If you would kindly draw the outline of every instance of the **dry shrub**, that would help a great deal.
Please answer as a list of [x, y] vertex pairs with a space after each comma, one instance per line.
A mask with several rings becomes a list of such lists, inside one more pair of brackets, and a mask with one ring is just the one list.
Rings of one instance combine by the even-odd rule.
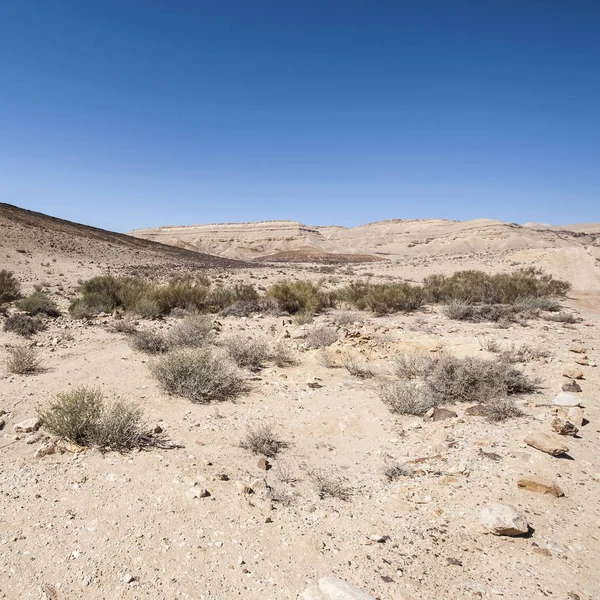
[[110, 325], [108, 329], [114, 333], [121, 333], [127, 335], [135, 335], [138, 331], [134, 323], [126, 319], [119, 319]]
[[181, 322], [174, 325], [168, 336], [168, 343], [174, 347], [202, 347], [212, 342], [214, 338], [213, 326], [213, 322], [212, 318], [205, 316], [198, 315], [184, 318]]
[[56, 401], [38, 409], [38, 413], [46, 430], [59, 438], [68, 440], [83, 446], [94, 446], [122, 451], [146, 445], [147, 429], [143, 419], [143, 411], [138, 407], [128, 402], [118, 401], [112, 404], [107, 404], [101, 391], [93, 388], [81, 387], [71, 392], [59, 394]]
[[472, 313], [472, 306], [466, 303], [456, 300], [451, 300], [447, 305], [443, 307], [443, 313], [449, 318], [453, 320], [467, 320]]
[[29, 337], [46, 328], [45, 324], [41, 320], [22, 314], [17, 314], [7, 318], [4, 324], [4, 331], [15, 333], [24, 337]]
[[319, 363], [326, 368], [330, 369], [335, 368], [340, 368], [343, 366], [339, 357], [337, 353], [333, 352], [330, 350], [322, 350], [319, 354], [318, 359]]
[[130, 340], [131, 345], [134, 349], [151, 355], [162, 354], [168, 351], [170, 347], [169, 343], [165, 337], [161, 334], [145, 330], [147, 331], [139, 331], [133, 334]]
[[245, 449], [249, 450], [254, 453], [263, 455], [267, 457], [272, 457], [288, 445], [277, 437], [272, 426], [268, 424], [264, 424], [253, 427], [249, 427], [240, 445]]
[[312, 324], [314, 320], [314, 315], [309, 312], [299, 312], [294, 315], [293, 320], [295, 324], [300, 325]]
[[491, 353], [499, 353], [501, 350], [501, 346], [499, 342], [494, 338], [490, 338], [484, 335], [481, 336], [477, 336], [481, 349]]
[[337, 341], [338, 337], [337, 331], [334, 328], [323, 326], [314, 327], [309, 330], [305, 341], [307, 347], [316, 349], [325, 347], [330, 345]]
[[402, 477], [407, 477], [413, 475], [413, 470], [403, 462], [396, 460], [392, 460], [385, 463], [383, 469], [383, 474], [386, 480], [390, 482], [394, 481]]
[[550, 355], [549, 351], [534, 348], [526, 344], [525, 343], [519, 346], [513, 345], [506, 349], [502, 350], [499, 354], [500, 359], [510, 364], [531, 362], [531, 361], [549, 357]]
[[278, 341], [273, 350], [272, 359], [276, 366], [281, 368], [289, 366], [293, 366], [299, 363], [298, 355], [292, 346], [282, 341]]
[[359, 313], [347, 311], [337, 311], [332, 314], [332, 320], [335, 324], [340, 325], [348, 325], [363, 321], [363, 317]]
[[275, 315], [279, 314], [280, 310], [276, 300], [270, 297], [261, 298], [257, 298], [253, 300], [239, 300], [221, 310], [221, 315], [228, 316], [247, 317], [258, 313]]
[[415, 379], [427, 376], [434, 368], [438, 357], [427, 354], [416, 352], [406, 353], [398, 355], [395, 360], [395, 373], [399, 378], [406, 379]]
[[272, 501], [287, 507], [293, 503], [295, 498], [295, 494], [293, 488], [289, 485], [282, 483], [273, 483], [268, 487], [268, 491], [269, 497]]
[[240, 373], [233, 362], [219, 351], [211, 347], [189, 349], [180, 349], [174, 350], [160, 357], [151, 366], [152, 373], [167, 392], [185, 397], [197, 403], [207, 403], [234, 398], [245, 391], [245, 385]]
[[396, 381], [382, 385], [379, 391], [380, 397], [383, 403], [386, 404], [393, 413], [422, 416], [431, 408], [437, 405], [435, 401], [427, 387], [416, 382], [412, 381]]
[[7, 354], [5, 362], [7, 369], [10, 373], [19, 374], [33, 374], [41, 370], [41, 361], [35, 348], [24, 346], [7, 348]]
[[352, 376], [362, 379], [366, 379], [374, 377], [375, 373], [368, 365], [366, 362], [355, 356], [351, 355], [346, 355], [342, 357], [342, 364]]
[[0, 304], [14, 301], [20, 297], [20, 284], [12, 272], [2, 269], [0, 272]]
[[32, 316], [43, 314], [54, 318], [60, 316], [60, 312], [55, 302], [46, 294], [40, 291], [37, 291], [22, 299], [17, 302], [17, 307]]
[[327, 497], [331, 497], [346, 501], [351, 497], [351, 491], [346, 485], [344, 480], [338, 475], [330, 471], [320, 470], [311, 473], [310, 477], [312, 481], [315, 490], [321, 499]]
[[553, 314], [547, 315], [543, 317], [545, 321], [573, 324], [577, 323], [581, 320], [577, 316], [571, 313], [564, 311]]
[[485, 403], [485, 412], [488, 420], [495, 422], [500, 422], [512, 418], [516, 418], [524, 416], [523, 412], [515, 403], [512, 399], [504, 398], [492, 398]]
[[223, 340], [223, 345], [227, 350], [229, 355], [239, 367], [247, 367], [251, 369], [259, 369], [265, 362], [271, 358], [272, 354], [270, 347], [267, 341], [263, 339], [239, 336], [233, 336]]

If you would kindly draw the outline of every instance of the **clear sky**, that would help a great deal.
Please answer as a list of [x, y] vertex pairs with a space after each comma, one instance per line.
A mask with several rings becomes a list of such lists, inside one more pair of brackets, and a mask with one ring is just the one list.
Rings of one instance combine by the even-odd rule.
[[147, 226], [293, 218], [308, 224], [352, 225], [389, 218], [496, 218], [508, 221], [562, 223], [600, 221], [600, 0], [251, 0], [233, 1], [127, 0], [0, 0], [0, 200], [76, 221], [120, 231]]

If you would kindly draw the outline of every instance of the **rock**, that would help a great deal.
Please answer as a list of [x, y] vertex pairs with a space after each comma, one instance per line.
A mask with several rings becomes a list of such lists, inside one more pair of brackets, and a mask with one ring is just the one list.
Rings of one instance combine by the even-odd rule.
[[553, 399], [552, 404], [558, 406], [567, 406], [565, 407], [579, 406], [581, 402], [580, 398], [571, 393], [565, 392], [561, 392]]
[[251, 494], [254, 492], [253, 491], [252, 487], [240, 481], [236, 481], [235, 484], [237, 490], [242, 494]]
[[123, 582], [128, 584], [133, 582], [137, 579], [130, 573], [128, 573], [123, 576]]
[[561, 435], [569, 436], [573, 436], [577, 434], [579, 429], [574, 423], [559, 416], [555, 416], [552, 422], [552, 429], [556, 432]]
[[582, 389], [578, 383], [574, 380], [569, 380], [562, 385], [561, 389], [563, 392], [576, 393], [580, 392], [583, 390]]
[[18, 433], [29, 433], [38, 430], [41, 425], [41, 420], [37, 417], [33, 417], [22, 421], [14, 426], [14, 430]]
[[572, 379], [580, 380], [583, 379], [583, 374], [580, 370], [576, 369], [568, 369], [563, 372], [563, 376]]
[[589, 362], [588, 357], [585, 356], [580, 358], [575, 359], [575, 362], [580, 365], [585, 366], [589, 366], [590, 363]]
[[224, 481], [229, 481], [229, 477], [227, 474], [223, 473], [218, 473], [220, 474], [216, 474], [214, 477], [215, 480]]
[[528, 524], [524, 516], [520, 513], [513, 506], [497, 503], [492, 503], [481, 510], [479, 514], [480, 519], [484, 526], [490, 533], [500, 536], [518, 536], [528, 533], [529, 529]]
[[583, 427], [584, 415], [584, 410], [580, 407], [570, 407], [567, 413], [567, 420], [574, 424], [580, 429]]
[[323, 600], [323, 596], [317, 591], [311, 588], [307, 588], [302, 592], [300, 596], [300, 600]]
[[574, 346], [570, 348], [570, 352], [581, 354], [584, 354], [586, 351], [586, 349], [580, 346]]
[[210, 497], [210, 492], [205, 488], [198, 486], [194, 486], [186, 492], [186, 497], [191, 500], [195, 499], [200, 498]]
[[553, 456], [559, 456], [567, 453], [569, 449], [563, 442], [558, 439], [543, 432], [530, 432], [524, 441], [528, 445]]
[[527, 475], [529, 476], [524, 476], [518, 479], [517, 484], [518, 487], [533, 492], [550, 495], [556, 497], [564, 496], [564, 492], [556, 482], [549, 478], [533, 475]]
[[0, 418], [0, 430], [1, 430], [5, 427], [5, 423], [6, 424], [4, 419]]
[[379, 543], [385, 543], [387, 538], [386, 536], [378, 535], [379, 534], [368, 535], [368, 540], [372, 542]]
[[459, 416], [454, 411], [443, 408], [435, 407], [426, 412], [423, 419], [425, 421], [431, 421], [435, 422]]
[[49, 443], [44, 445], [35, 451], [34, 456], [35, 458], [39, 458], [56, 453], [56, 447], [54, 443]]
[[265, 470], [265, 471], [270, 469], [271, 468], [271, 464], [270, 463], [265, 457], [261, 457], [258, 461], [256, 466], [260, 469]]
[[153, 428], [152, 432], [155, 434], [159, 434], [163, 432], [163, 428], [159, 425], [158, 424]]
[[359, 588], [340, 579], [331, 576], [319, 579], [319, 589], [325, 600], [375, 600], [374, 597], [364, 593]]

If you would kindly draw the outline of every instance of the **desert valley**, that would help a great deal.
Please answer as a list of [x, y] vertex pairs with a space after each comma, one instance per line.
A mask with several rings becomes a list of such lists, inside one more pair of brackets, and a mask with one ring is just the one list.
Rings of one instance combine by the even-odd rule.
[[391, 220], [356, 227], [310, 226], [288, 221], [136, 229], [127, 235], [111, 233], [0, 203], [0, 451], [0, 598], [32, 600], [113, 599], [378, 599], [382, 600], [511, 599], [600, 600], [600, 223], [558, 226], [493, 221]]

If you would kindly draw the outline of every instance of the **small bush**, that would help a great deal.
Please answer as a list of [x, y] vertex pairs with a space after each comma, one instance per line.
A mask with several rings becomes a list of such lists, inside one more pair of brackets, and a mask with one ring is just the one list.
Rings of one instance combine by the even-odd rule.
[[166, 338], [161, 334], [150, 331], [139, 331], [132, 335], [130, 342], [132, 347], [136, 350], [153, 355], [165, 353], [169, 350], [170, 346]]
[[537, 389], [538, 383], [532, 380], [506, 362], [501, 360], [489, 361], [472, 357], [460, 358], [445, 356], [439, 360], [427, 379], [427, 385], [436, 403], [475, 402], [480, 402], [484, 403], [490, 399], [508, 394], [531, 393]]
[[332, 296], [322, 291], [319, 286], [310, 281], [284, 281], [275, 284], [267, 290], [267, 296], [274, 298], [278, 303], [281, 309], [291, 314], [301, 313], [313, 313], [322, 311], [325, 308], [333, 307], [335, 300]]
[[143, 439], [146, 432], [142, 410], [130, 403], [119, 401], [107, 406], [101, 390], [81, 387], [71, 392], [59, 394], [56, 401], [38, 409], [38, 414], [46, 430], [57, 437], [68, 440], [82, 446], [94, 446], [122, 451], [143, 445]]
[[573, 313], [569, 313], [565, 311], [560, 312], [542, 317], [547, 321], [563, 323], [572, 324], [578, 323], [580, 319], [577, 318]]
[[280, 440], [275, 433], [272, 426], [265, 424], [253, 428], [249, 428], [245, 436], [241, 442], [241, 446], [246, 449], [251, 451], [256, 454], [261, 454], [267, 457], [273, 457], [282, 449], [286, 446], [286, 443]]
[[427, 376], [434, 368], [438, 358], [429, 354], [415, 352], [411, 353], [405, 353], [396, 357], [395, 362], [395, 372], [398, 377], [404, 379], [415, 379]]
[[524, 416], [523, 412], [515, 403], [512, 399], [502, 398], [494, 398], [489, 400], [485, 403], [484, 407], [488, 420], [495, 422], [500, 422], [512, 418], [516, 418]]
[[174, 325], [169, 334], [168, 339], [169, 344], [175, 347], [201, 347], [212, 342], [214, 338], [213, 327], [213, 321], [211, 317], [197, 315], [184, 318], [181, 322]]
[[316, 327], [309, 330], [305, 341], [307, 347], [316, 349], [325, 347], [330, 345], [337, 341], [338, 337], [337, 331], [333, 328], [324, 326]]
[[386, 480], [390, 482], [394, 481], [402, 477], [407, 477], [413, 475], [413, 470], [403, 462], [396, 460], [385, 462], [383, 470], [383, 474]]
[[319, 363], [326, 368], [330, 369], [342, 367], [341, 360], [337, 353], [335, 353], [330, 350], [322, 350], [319, 354], [318, 359]]
[[351, 495], [351, 491], [340, 477], [334, 473], [321, 470], [311, 473], [311, 479], [315, 490], [321, 499], [328, 497], [333, 497], [345, 501], [349, 499]]
[[293, 320], [296, 325], [301, 325], [312, 324], [314, 321], [314, 314], [307, 312], [299, 312], [294, 315]]
[[347, 311], [338, 311], [333, 314], [332, 317], [333, 322], [338, 325], [348, 325], [353, 324], [357, 322], [361, 322], [364, 318], [358, 313]]
[[259, 369], [265, 362], [271, 358], [272, 353], [268, 343], [265, 340], [239, 336], [235, 336], [224, 340], [223, 344], [227, 350], [230, 356], [239, 367], [248, 367], [252, 369]]
[[174, 350], [157, 359], [151, 367], [152, 373], [167, 392], [182, 396], [199, 403], [206, 403], [234, 398], [245, 390], [244, 382], [237, 369], [230, 359], [211, 347]]
[[472, 313], [472, 306], [463, 302], [456, 300], [451, 300], [447, 305], [443, 307], [442, 311], [447, 317], [453, 320], [468, 320], [468, 319]]
[[489, 338], [485, 336], [477, 336], [481, 349], [491, 353], [498, 353], [502, 350], [500, 344], [495, 338]]
[[4, 331], [15, 333], [24, 337], [29, 337], [45, 329], [44, 323], [38, 319], [30, 317], [29, 315], [18, 314], [9, 317], [5, 320], [4, 327]]
[[135, 325], [130, 321], [126, 319], [118, 319], [109, 327], [109, 331], [116, 333], [121, 333], [127, 335], [135, 335], [138, 331]]
[[516, 303], [530, 308], [533, 310], [539, 310], [551, 312], [556, 312], [560, 310], [561, 306], [557, 301], [548, 297], [543, 296], [541, 297], [525, 297], [516, 299]]
[[41, 362], [35, 348], [23, 346], [8, 348], [5, 362], [8, 372], [16, 374], [33, 374], [39, 371], [41, 367]]
[[405, 283], [399, 283], [397, 284], [370, 284], [368, 292], [366, 302], [369, 309], [375, 313], [380, 314], [388, 314], [402, 311], [409, 312], [416, 310], [422, 306], [424, 302], [424, 292], [420, 286], [415, 286]]
[[278, 341], [275, 346], [271, 358], [277, 367], [281, 368], [298, 364], [297, 354], [291, 346], [282, 341]]
[[546, 358], [551, 355], [548, 351], [534, 348], [526, 344], [519, 346], [513, 345], [506, 349], [502, 350], [499, 354], [501, 360], [511, 364], [528, 362], [542, 358]]
[[33, 316], [40, 314], [44, 314], [50, 317], [56, 317], [60, 316], [60, 312], [54, 301], [47, 296], [47, 294], [37, 291], [17, 302], [17, 307], [22, 310]]
[[20, 298], [20, 284], [12, 272], [2, 269], [0, 272], [0, 304], [8, 302], [11, 302]]
[[342, 364], [351, 375], [361, 379], [366, 379], [374, 377], [375, 373], [366, 363], [355, 356], [349, 355], [345, 355], [342, 359]]
[[422, 416], [431, 408], [435, 406], [436, 402], [427, 387], [412, 381], [398, 381], [385, 384], [381, 387], [379, 392], [382, 402], [387, 405], [393, 413]]

